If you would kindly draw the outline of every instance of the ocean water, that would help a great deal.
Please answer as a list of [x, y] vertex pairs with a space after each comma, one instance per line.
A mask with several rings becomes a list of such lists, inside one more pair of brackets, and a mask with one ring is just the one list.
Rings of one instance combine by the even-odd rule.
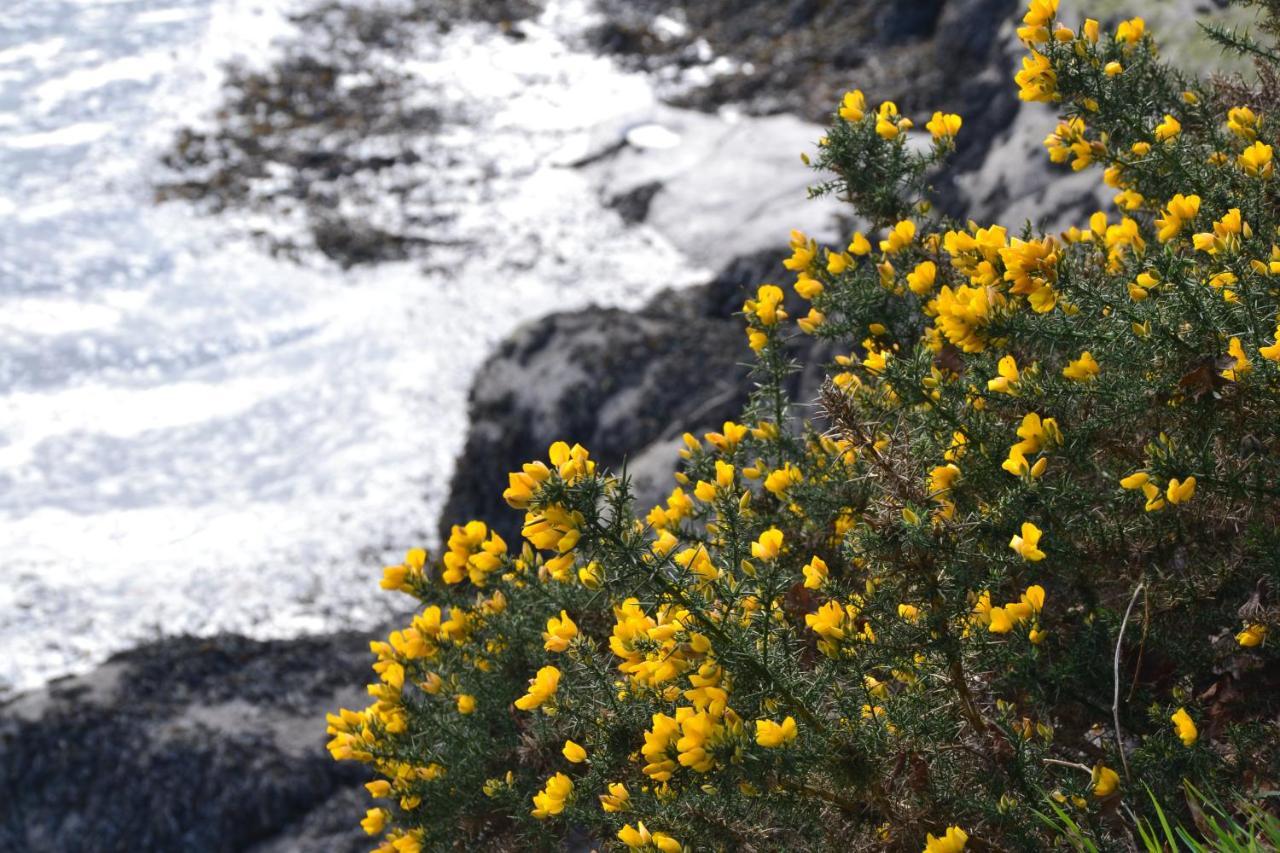
[[485, 26], [458, 26], [445, 40], [425, 38], [403, 65], [429, 92], [468, 106], [432, 140], [447, 151], [452, 167], [421, 172], [451, 208], [447, 236], [458, 247], [440, 263], [398, 262], [344, 272], [323, 258], [273, 259], [249, 233], [265, 225], [249, 213], [204, 214], [183, 203], [153, 204], [160, 157], [178, 127], [210, 121], [226, 61], [265, 64], [292, 30], [285, 0], [9, 0], [0, 21], [0, 650], [0, 694], [90, 667], [113, 652], [166, 634], [231, 630], [266, 638], [378, 623], [395, 604], [377, 590], [381, 564], [428, 541], [466, 430], [465, 397], [474, 371], [497, 342], [522, 321], [590, 303], [636, 306], [662, 288], [690, 283], [704, 275], [656, 232], [626, 226], [601, 204], [599, 189], [566, 163], [655, 103], [652, 82], [572, 46], [591, 12], [576, 2], [556, 2], [515, 41]]

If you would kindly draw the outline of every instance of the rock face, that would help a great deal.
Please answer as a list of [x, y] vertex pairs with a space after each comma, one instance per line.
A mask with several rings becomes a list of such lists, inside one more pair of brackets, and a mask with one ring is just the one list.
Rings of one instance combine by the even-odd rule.
[[808, 189], [818, 178], [800, 163], [799, 153], [812, 149], [824, 131], [819, 125], [788, 115], [727, 119], [715, 115], [658, 105], [642, 117], [645, 124], [633, 125], [624, 138], [644, 140], [645, 131], [659, 129], [664, 147], [646, 147], [632, 143], [608, 147], [609, 154], [594, 158], [585, 169], [590, 178], [624, 215], [643, 221], [663, 235], [697, 266], [718, 270], [743, 254], [784, 243], [791, 228], [802, 230], [821, 240], [834, 240], [844, 231], [839, 218], [849, 215], [847, 206], [831, 197], [808, 199]]
[[1001, 24], [1013, 16], [1018, 0], [915, 0], [909, 3], [885, 3], [874, 0], [788, 0], [602, 0], [607, 20], [597, 31], [595, 44], [636, 66], [651, 69], [696, 62], [700, 50], [735, 59], [735, 69], [687, 92], [681, 102], [706, 109], [730, 101], [758, 114], [789, 113], [824, 122], [841, 93], [858, 86], [874, 99], [892, 99], [908, 114], [945, 107], [969, 117], [987, 108], [995, 91], [984, 77], [984, 71], [1002, 56], [1004, 45], [994, 37]]
[[604, 464], [616, 469], [627, 459], [639, 459], [641, 498], [650, 500], [663, 488], [669, 490], [675, 450], [642, 452], [651, 445], [668, 446], [686, 429], [715, 426], [738, 415], [746, 399], [746, 345], [740, 322], [730, 315], [741, 306], [741, 290], [777, 269], [780, 251], [764, 251], [733, 262], [708, 286], [662, 295], [640, 312], [594, 309], [556, 315], [522, 328], [492, 356], [476, 377], [470, 400], [471, 431], [454, 475], [450, 498], [442, 517], [442, 540], [447, 538], [449, 525], [476, 518], [489, 522], [514, 543], [521, 518], [500, 499], [507, 473], [529, 459], [542, 458], [555, 439], [582, 443]]
[[[359, 768], [334, 763], [324, 750], [323, 709], [365, 704], [359, 687], [368, 670], [367, 637], [345, 633], [330, 637], [259, 643], [235, 636], [169, 639], [115, 657], [86, 677], [63, 679], [0, 708], [0, 851], [239, 851], [262, 842], [267, 850], [354, 851], [368, 849], [357, 824], [364, 806], [353, 793], [363, 779]], [[277, 835], [289, 839], [285, 847], [269, 846]], [[334, 797], [332, 808], [315, 808]]]

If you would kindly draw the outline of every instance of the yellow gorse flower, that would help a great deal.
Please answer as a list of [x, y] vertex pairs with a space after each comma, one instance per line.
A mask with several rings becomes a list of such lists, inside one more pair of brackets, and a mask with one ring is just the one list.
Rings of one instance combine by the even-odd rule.
[[876, 117], [875, 132], [882, 138], [888, 141], [896, 140], [903, 131], [910, 129], [912, 122], [899, 114], [896, 104], [891, 101], [885, 101], [878, 107]]
[[1195, 219], [1198, 214], [1201, 200], [1197, 195], [1186, 196], [1177, 193], [1167, 204], [1161, 216], [1155, 221], [1158, 229], [1157, 238], [1162, 243], [1171, 241], [1180, 233], [1186, 224]]
[[1176, 118], [1169, 114], [1166, 114], [1163, 119], [1155, 128], [1153, 132], [1157, 142], [1166, 142], [1176, 138], [1181, 134], [1182, 130], [1181, 124]]
[[1093, 795], [1100, 799], [1111, 796], [1119, 787], [1119, 776], [1115, 771], [1099, 763], [1093, 768], [1091, 781]]
[[1243, 345], [1238, 337], [1233, 337], [1229, 340], [1227, 354], [1231, 360], [1230, 366], [1220, 371], [1220, 375], [1229, 381], [1240, 381], [1252, 370], [1252, 364], [1244, 350]]
[[1005, 634], [1012, 632], [1014, 628], [1027, 623], [1031, 623], [1029, 635], [1032, 642], [1038, 644], [1045, 636], [1038, 630], [1038, 617], [1043, 608], [1045, 597], [1045, 590], [1037, 584], [1026, 589], [1019, 601], [1000, 606], [992, 606], [989, 592], [982, 592], [974, 608], [974, 617], [978, 624], [986, 626], [990, 633]]
[[423, 571], [427, 558], [427, 552], [420, 548], [413, 548], [407, 552], [403, 564], [385, 567], [380, 585], [382, 589], [410, 592], [413, 584], [420, 582], [423, 577]]
[[1002, 465], [1004, 470], [1015, 476], [1025, 476], [1040, 477], [1047, 465], [1047, 459], [1042, 457], [1033, 464], [1029, 461], [1029, 457], [1061, 444], [1063, 439], [1055, 418], [1042, 418], [1038, 413], [1028, 413], [1023, 419], [1016, 433], [1021, 440], [1010, 447], [1008, 457]]
[[752, 557], [764, 560], [776, 559], [781, 552], [783, 544], [783, 533], [776, 528], [770, 528], [762, 533], [752, 545], [751, 550]]
[[585, 762], [588, 756], [584, 747], [577, 743], [567, 739], [562, 749], [563, 756], [570, 762], [575, 764]]
[[1056, 99], [1057, 89], [1057, 76], [1048, 58], [1041, 54], [1033, 51], [1028, 57], [1023, 58], [1021, 70], [1014, 77], [1019, 89], [1019, 99], [1031, 102], [1050, 102]]
[[1234, 253], [1238, 249], [1241, 237], [1252, 237], [1252, 231], [1248, 223], [1243, 220], [1239, 208], [1232, 208], [1221, 219], [1214, 223], [1212, 232], [1204, 232], [1193, 235], [1193, 244], [1197, 250], [1204, 251], [1212, 255], [1223, 253]]
[[1086, 135], [1087, 126], [1081, 118], [1074, 117], [1066, 121], [1059, 123], [1054, 132], [1045, 137], [1044, 144], [1053, 163], [1065, 163], [1069, 161], [1073, 170], [1078, 171], [1085, 169], [1099, 157], [1105, 155], [1106, 150], [1102, 143], [1089, 140]]
[[599, 795], [602, 810], [608, 813], [616, 813], [626, 811], [630, 808], [630, 795], [624, 783], [613, 782], [608, 784], [608, 793]]
[[1166, 498], [1170, 504], [1179, 504], [1189, 502], [1195, 494], [1197, 482], [1195, 476], [1190, 476], [1183, 480], [1172, 478], [1169, 482], [1166, 491]]
[[448, 550], [443, 556], [444, 570], [441, 576], [446, 583], [458, 583], [467, 578], [476, 587], [485, 587], [488, 576], [503, 565], [507, 549], [505, 541], [496, 533], [490, 533], [484, 522], [472, 521], [463, 526], [454, 525], [447, 544]]
[[[949, 826], [941, 837], [936, 837], [931, 834], [927, 835], [925, 848], [922, 853], [960, 853], [965, 849], [969, 836], [964, 830], [956, 826]], [[1050, 0], [1055, 6], [1057, 0]]]
[[884, 240], [880, 241], [879, 247], [882, 252], [891, 255], [902, 251], [910, 246], [916, 237], [916, 224], [910, 220], [903, 220], [894, 225]]
[[1020, 373], [1016, 361], [1012, 355], [1005, 355], [998, 363], [998, 376], [988, 381], [987, 386], [989, 391], [1016, 396], [1016, 386], [1020, 377]]
[[768, 720], [757, 720], [755, 724], [756, 728], [756, 741], [760, 746], [768, 748], [776, 748], [794, 741], [797, 736], [796, 721], [790, 716], [786, 716], [781, 723]]
[[1258, 140], [1238, 154], [1238, 162], [1241, 168], [1249, 175], [1264, 179], [1270, 179], [1274, 175], [1273, 152], [1272, 146], [1263, 143]]
[[846, 610], [837, 601], [829, 601], [823, 605], [814, 613], [806, 614], [806, 624], [816, 633], [825, 638], [840, 640], [845, 636], [843, 629], [846, 617]]
[[747, 436], [750, 430], [747, 426], [729, 421], [723, 423], [721, 432], [707, 432], [704, 437], [719, 453], [730, 454]]
[[527, 693], [515, 701], [515, 705], [519, 710], [531, 711], [548, 703], [556, 694], [561, 676], [560, 670], [553, 666], [543, 666], [537, 673], [534, 679], [531, 679]]
[[561, 610], [559, 618], [552, 617], [547, 620], [547, 628], [543, 635], [545, 650], [554, 653], [564, 652], [569, 646], [572, 641], [578, 634], [577, 626], [568, 615], [566, 611]]
[[541, 820], [561, 814], [565, 808], [574, 791], [574, 785], [571, 778], [562, 773], [557, 773], [548, 779], [542, 791], [533, 797], [534, 808], [532, 812], [532, 816]]
[[1227, 119], [1228, 129], [1244, 141], [1251, 142], [1257, 138], [1257, 131], [1258, 117], [1248, 106], [1231, 108], [1228, 112]]
[[1267, 626], [1259, 623], [1254, 623], [1249, 625], [1243, 630], [1236, 635], [1236, 640], [1239, 646], [1246, 648], [1253, 648], [1261, 645], [1267, 636], [1268, 630]]
[[618, 833], [617, 837], [628, 849], [639, 850], [655, 849], [663, 853], [680, 853], [682, 846], [677, 840], [666, 834], [659, 832], [650, 833], [643, 822], [638, 822], [634, 828], [630, 825], [625, 825]]
[[940, 516], [945, 519], [953, 517], [955, 510], [955, 505], [950, 496], [955, 485], [961, 476], [961, 470], [953, 461], [946, 464], [933, 468], [930, 473], [929, 486], [929, 497], [940, 505]]
[[1096, 378], [1100, 371], [1099, 365], [1089, 351], [1085, 351], [1078, 358], [1071, 361], [1062, 371], [1064, 377], [1076, 382], [1086, 382]]
[[770, 284], [764, 284], [758, 288], [756, 298], [747, 300], [744, 306], [744, 312], [753, 315], [763, 325], [767, 327], [775, 325], [787, 317], [787, 313], [781, 308], [785, 295], [780, 287]]
[[945, 114], [941, 112], [935, 112], [932, 117], [926, 124], [926, 128], [931, 134], [934, 140], [939, 142], [951, 140], [957, 135], [963, 123], [961, 116], [954, 114]]
[[765, 490], [780, 498], [793, 486], [803, 482], [803, 476], [800, 470], [790, 463], [786, 463], [783, 467], [773, 471], [765, 479], [764, 484]]
[[1122, 22], [1117, 26], [1116, 37], [1117, 42], [1123, 42], [1129, 45], [1135, 45], [1142, 39], [1145, 34], [1145, 21], [1140, 17], [1133, 18]]
[[1043, 532], [1031, 522], [1023, 522], [1020, 533], [1013, 536], [1010, 541], [1009, 546], [1012, 550], [1025, 560], [1032, 562], [1036, 562], [1044, 559], [1046, 555], [1038, 546]]
[[828, 566], [822, 558], [815, 556], [803, 567], [804, 587], [810, 589], [820, 589], [828, 577]]
[[1048, 41], [1050, 37], [1049, 25], [1056, 16], [1059, 0], [1032, 0], [1029, 7], [1022, 20], [1023, 25], [1017, 29], [1018, 38], [1028, 45], [1034, 45]]
[[927, 295], [933, 290], [937, 277], [937, 265], [932, 261], [926, 260], [918, 264], [907, 276], [907, 284], [912, 293], [922, 297]]
[[540, 485], [551, 476], [551, 470], [543, 463], [539, 461], [524, 464], [521, 472], [509, 473], [509, 487], [502, 495], [509, 505], [517, 509], [526, 509], [536, 493]]
[[954, 289], [944, 285], [931, 306], [936, 316], [935, 325], [947, 340], [965, 352], [982, 352], [987, 344], [982, 333], [991, 316], [993, 295], [987, 287], [976, 287], [962, 286]]
[[365, 818], [361, 822], [361, 826], [368, 835], [377, 835], [382, 833], [387, 821], [389, 817], [389, 813], [386, 809], [378, 808], [372, 808], [367, 811]]
[[1184, 708], [1178, 708], [1171, 717], [1175, 732], [1185, 747], [1190, 747], [1198, 741], [1198, 730], [1193, 720]]
[[838, 113], [841, 118], [851, 123], [861, 122], [866, 111], [866, 98], [860, 90], [854, 90], [844, 94]]

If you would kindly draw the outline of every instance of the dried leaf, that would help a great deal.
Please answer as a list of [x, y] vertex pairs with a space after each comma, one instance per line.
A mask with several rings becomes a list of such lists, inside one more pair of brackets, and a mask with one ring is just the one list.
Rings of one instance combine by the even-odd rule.
[[965, 365], [961, 351], [953, 344], [945, 343], [934, 359], [933, 364], [939, 369], [959, 375], [964, 373]]
[[1221, 388], [1228, 384], [1227, 380], [1221, 375], [1222, 371], [1229, 369], [1235, 364], [1234, 358], [1228, 355], [1204, 356], [1180, 378], [1178, 385], [1181, 389], [1197, 400], [1208, 394], [1217, 397]]

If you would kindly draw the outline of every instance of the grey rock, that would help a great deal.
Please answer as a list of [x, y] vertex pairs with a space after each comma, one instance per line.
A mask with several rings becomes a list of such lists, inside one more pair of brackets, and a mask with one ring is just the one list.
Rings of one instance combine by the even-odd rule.
[[[984, 104], [989, 94], [974, 82], [989, 64], [995, 46], [991, 33], [1018, 8], [1017, 0], [915, 0], [905, 3], [886, 3], [875, 0], [820, 1], [804, 0], [600, 0], [607, 23], [601, 26], [593, 43], [602, 50], [617, 52], [623, 62], [646, 69], [695, 64], [695, 45], [708, 44], [713, 52], [740, 61], [739, 71], [712, 80], [677, 99], [680, 104], [709, 112], [731, 102], [754, 114], [792, 113], [817, 122], [825, 122], [844, 90], [860, 87], [873, 99], [893, 99], [907, 114], [924, 118], [935, 108], [957, 109], [956, 95], [975, 105]], [[658, 13], [684, 22], [688, 29], [681, 38], [663, 38], [652, 26]]]
[[370, 798], [362, 786], [341, 786], [336, 792], [313, 805], [300, 819], [280, 828], [273, 838], [247, 847], [247, 853], [364, 853], [371, 848], [371, 840], [357, 824], [370, 806]]
[[876, 18], [876, 28], [878, 37], [886, 43], [893, 44], [911, 40], [928, 38], [934, 34], [945, 0], [918, 0], [908, 4], [884, 4], [878, 12]]
[[[335, 763], [325, 751], [324, 710], [366, 705], [360, 689], [369, 664], [366, 636], [348, 633], [278, 642], [257, 642], [240, 637], [172, 638], [116, 656], [87, 676], [65, 678], [0, 707], [0, 851], [236, 851], [278, 837], [295, 821], [301, 821], [287, 846], [263, 849], [366, 850], [358, 825], [364, 807], [350, 793], [366, 777], [362, 768]], [[303, 819], [319, 803], [334, 798], [332, 808]], [[322, 846], [303, 846], [306, 838], [322, 839]]]
[[514, 542], [521, 518], [500, 499], [508, 474], [530, 459], [544, 459], [550, 444], [557, 440], [582, 443], [604, 464], [617, 469], [631, 452], [679, 434], [688, 426], [716, 423], [736, 415], [744, 402], [743, 334], [739, 324], [724, 318], [673, 314], [655, 305], [634, 314], [612, 309], [592, 309], [553, 316], [518, 330], [479, 371], [470, 397], [471, 430], [455, 471], [448, 502], [442, 515], [441, 538], [446, 540], [450, 524], [481, 518]]
[[821, 240], [835, 240], [842, 231], [841, 216], [848, 214], [848, 206], [830, 197], [810, 200], [807, 188], [822, 178], [801, 165], [800, 153], [813, 150], [824, 132], [822, 126], [788, 115], [726, 117], [656, 104], [624, 127], [602, 129], [602, 133], [636, 138], [638, 128], [652, 128], [671, 141], [670, 147], [652, 148], [614, 144], [612, 135], [598, 141], [594, 147], [605, 153], [592, 157], [584, 170], [606, 199], [644, 197], [644, 221], [683, 252], [695, 264], [715, 271], [742, 254], [783, 244], [792, 229], [799, 229]]
[[624, 221], [629, 224], [637, 224], [645, 221], [648, 217], [654, 196], [664, 187], [658, 180], [640, 184], [613, 197], [608, 200], [607, 206], [615, 210]]

